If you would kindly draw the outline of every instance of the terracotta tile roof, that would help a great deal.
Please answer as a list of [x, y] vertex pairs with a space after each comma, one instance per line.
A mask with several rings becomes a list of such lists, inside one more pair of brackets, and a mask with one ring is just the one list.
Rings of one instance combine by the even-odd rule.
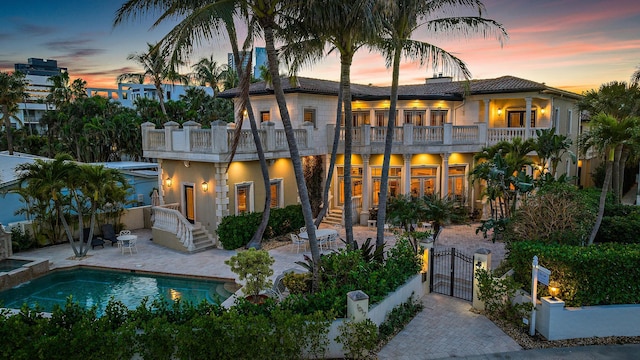
[[[546, 91], [563, 93], [567, 95], [579, 97], [579, 95], [550, 87], [545, 84], [511, 76], [505, 76], [497, 78], [472, 80], [468, 82], [464, 81], [455, 81], [427, 82], [423, 84], [401, 85], [398, 90], [400, 99], [425, 99], [462, 100], [465, 94], [482, 94], [501, 93], [534, 92]], [[295, 85], [286, 78], [282, 78], [283, 89], [285, 93], [304, 93], [335, 96], [338, 94], [339, 82], [312, 78], [298, 77]], [[390, 86], [376, 86], [356, 84], [351, 84], [353, 100], [373, 100], [388, 99], [390, 92]], [[274, 90], [266, 87], [264, 82], [250, 84], [250, 94], [254, 96], [272, 94]], [[236, 96], [238, 88], [234, 88], [221, 93], [220, 96], [229, 98]]]

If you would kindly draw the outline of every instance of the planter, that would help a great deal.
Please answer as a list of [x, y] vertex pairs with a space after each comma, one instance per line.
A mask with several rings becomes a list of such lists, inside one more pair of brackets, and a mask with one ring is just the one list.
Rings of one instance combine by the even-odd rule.
[[264, 303], [264, 302], [270, 297], [264, 294], [260, 294], [258, 295], [249, 295], [244, 298], [248, 300], [248, 301], [254, 304], [260, 305]]

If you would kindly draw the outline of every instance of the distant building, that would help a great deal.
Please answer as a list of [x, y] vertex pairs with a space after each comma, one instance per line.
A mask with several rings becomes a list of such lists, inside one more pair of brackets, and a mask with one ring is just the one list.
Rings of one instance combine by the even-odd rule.
[[254, 52], [255, 56], [254, 77], [258, 78], [260, 75], [260, 67], [264, 65], [265, 66], [267, 66], [267, 57], [266, 48], [262, 47], [255, 47]]
[[[30, 128], [33, 132], [41, 132], [42, 128], [40, 121], [46, 112], [55, 108], [54, 105], [46, 103], [46, 99], [50, 92], [52, 84], [49, 80], [50, 77], [58, 75], [67, 72], [67, 68], [58, 67], [58, 60], [34, 58], [29, 58], [27, 64], [15, 64], [14, 69], [26, 75], [25, 78], [28, 82], [27, 92], [30, 96], [23, 102], [17, 105], [19, 110], [16, 115], [24, 127]], [[12, 126], [16, 128], [21, 127], [20, 123], [12, 119]]]
[[[141, 98], [148, 98], [158, 100], [157, 89], [153, 84], [119, 83], [117, 89], [111, 88], [99, 88], [87, 87], [86, 90], [89, 97], [96, 96], [102, 96], [106, 98], [120, 102], [124, 106], [130, 108], [134, 108], [136, 99]], [[204, 86], [189, 86], [173, 84], [163, 84], [164, 96], [164, 101], [175, 101], [179, 100], [181, 95], [185, 95], [187, 89], [194, 87], [204, 90], [207, 94], [213, 96], [213, 91], [210, 87]]]
[[[247, 66], [251, 55], [253, 56], [252, 60], [253, 68], [253, 76], [257, 78], [260, 76], [260, 66], [264, 65], [265, 67], [267, 64], [267, 59], [266, 48], [262, 47], [257, 47], [253, 49], [253, 55], [251, 52], [247, 51], [240, 52], [240, 56], [242, 59], [242, 65], [244, 69]], [[228, 53], [228, 57], [227, 64], [230, 68], [236, 70], [235, 61], [232, 53]]]

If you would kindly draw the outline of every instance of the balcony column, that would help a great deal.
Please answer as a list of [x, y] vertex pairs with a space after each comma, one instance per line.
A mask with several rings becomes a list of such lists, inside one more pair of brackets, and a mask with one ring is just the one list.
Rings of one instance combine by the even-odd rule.
[[165, 150], [168, 151], [173, 151], [173, 137], [172, 133], [179, 128], [179, 124], [178, 123], [173, 121], [170, 121], [164, 124], [165, 136]]
[[476, 124], [478, 128], [478, 143], [482, 145], [483, 146], [488, 146], [487, 137], [487, 135], [488, 123], [484, 122], [478, 122], [480, 123], [476, 123]]
[[362, 197], [362, 207], [359, 216], [360, 219], [359, 224], [366, 224], [369, 219], [369, 210], [371, 201], [370, 200], [370, 191], [369, 191], [371, 179], [371, 171], [369, 162], [370, 160], [370, 154], [362, 154], [361, 156], [363, 163], [363, 174]]
[[489, 123], [490, 105], [491, 100], [489, 99], [484, 99], [484, 123]]
[[452, 128], [453, 130], [453, 124], [451, 123], [444, 123], [443, 126], [443, 143], [444, 145], [448, 145], [452, 144], [452, 139], [453, 133]]
[[298, 148], [303, 149], [313, 149], [318, 147], [316, 145], [315, 147], [314, 138], [314, 124], [311, 122], [305, 122], [302, 124], [302, 128], [306, 130], [306, 146], [300, 146], [303, 144], [298, 143]]
[[410, 123], [405, 123], [403, 126], [403, 144], [406, 145], [413, 145], [413, 135], [414, 125]]
[[366, 124], [362, 125], [362, 135], [361, 144], [365, 146], [369, 146], [370, 145], [371, 137], [371, 125], [369, 124]]
[[192, 148], [191, 139], [191, 132], [194, 130], [200, 129], [202, 125], [194, 121], [191, 120], [184, 123], [183, 125], [185, 140], [184, 138], [185, 150], [190, 152]]
[[260, 130], [263, 130], [265, 132], [265, 136], [263, 140], [262, 146], [264, 147], [264, 152], [273, 151], [276, 147], [275, 130], [275, 126], [274, 122], [270, 121], [260, 123]]
[[526, 140], [530, 137], [531, 119], [532, 98], [531, 97], [527, 97], [526, 99], [525, 97], [526, 104], [525, 125], [525, 129], [524, 140]]
[[404, 193], [406, 194], [410, 194], [411, 174], [411, 164], [412, 154], [404, 154], [403, 157], [404, 163], [403, 161], [403, 166], [404, 188]]
[[441, 164], [442, 168], [441, 175], [442, 173], [441, 184], [440, 196], [443, 198], [448, 195], [448, 183], [449, 163], [449, 159], [450, 153], [441, 153], [442, 162]]
[[218, 120], [211, 123], [211, 134], [212, 154], [221, 154], [228, 153], [229, 149], [227, 130], [227, 123], [221, 120]]
[[154, 124], [150, 122], [146, 122], [142, 124], [141, 123], [142, 137], [142, 150], [150, 149], [150, 144], [149, 133], [150, 131], [155, 129], [155, 124]]

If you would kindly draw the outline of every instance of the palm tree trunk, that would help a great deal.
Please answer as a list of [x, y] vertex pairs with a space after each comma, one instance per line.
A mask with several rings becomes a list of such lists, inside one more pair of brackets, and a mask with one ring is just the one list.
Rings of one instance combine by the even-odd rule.
[[[393, 136], [396, 120], [396, 110], [398, 97], [399, 77], [399, 69], [401, 58], [401, 47], [397, 45], [394, 54], [392, 76], [392, 82], [390, 99], [389, 116], [386, 135], [381, 178], [379, 202], [377, 217], [377, 225], [376, 248], [381, 248], [384, 244], [384, 225], [386, 221], [386, 208], [388, 193], [388, 183], [390, 160], [393, 142]], [[410, 176], [410, 174], [405, 174], [405, 176]]]
[[603, 184], [599, 201], [599, 206], [597, 215], [596, 220], [588, 241], [588, 245], [592, 245], [595, 239], [597, 234], [604, 215], [607, 194], [608, 190], [611, 185], [613, 168], [613, 164], [615, 156], [615, 149], [610, 149], [608, 157], [606, 161], [606, 169], [604, 182]]
[[319, 226], [325, 216], [330, 208], [329, 199], [329, 193], [333, 176], [337, 154], [341, 129], [343, 121], [342, 120], [342, 88], [339, 86], [338, 95], [338, 102], [336, 114], [336, 125], [334, 131], [334, 136], [329, 168], [327, 170], [327, 175], [323, 192], [323, 206], [316, 219], [315, 226]]
[[628, 147], [624, 146], [621, 153], [619, 171], [619, 177], [618, 175], [619, 182], [618, 186], [620, 190], [620, 196], [618, 200], [620, 202], [621, 202], [623, 197], [624, 197], [624, 185], [625, 177], [626, 163], [630, 155], [630, 150]]
[[344, 210], [343, 212], [345, 224], [345, 233], [347, 245], [351, 249], [354, 239], [353, 235], [352, 200], [352, 177], [351, 172], [352, 166], [351, 162], [352, 150], [352, 107], [350, 85], [350, 69], [352, 62], [352, 56], [345, 54], [341, 54], [341, 71], [340, 86], [343, 96], [343, 103], [345, 111], [345, 130], [344, 153]]
[[6, 131], [8, 150], [9, 155], [13, 155], [14, 150], [13, 147], [13, 135], [10, 120], [10, 116], [9, 114], [8, 107], [6, 104], [2, 106], [2, 110], [4, 119], [4, 124]]
[[620, 163], [623, 145], [618, 143], [615, 148], [615, 152], [614, 156], [612, 174], [612, 183], [611, 185], [613, 193], [615, 197], [615, 201], [619, 203], [622, 196], [621, 189], [620, 185], [622, 180], [620, 178], [620, 171], [621, 163]]
[[304, 177], [301, 158], [298, 149], [286, 103], [284, 94], [278, 69], [278, 62], [272, 25], [268, 19], [262, 19], [261, 23], [264, 33], [268, 64], [269, 70], [272, 76], [273, 87], [281, 118], [284, 128], [290, 153], [291, 160], [295, 176], [303, 214], [309, 237], [309, 240], [313, 263], [313, 274], [312, 291], [317, 290], [319, 279], [319, 274], [320, 254], [318, 246], [310, 201], [309, 196]]
[[227, 24], [227, 30], [230, 40], [233, 54], [236, 66], [236, 70], [240, 78], [242, 97], [249, 121], [259, 160], [265, 191], [265, 202], [263, 211], [261, 221], [252, 238], [246, 247], [260, 249], [263, 235], [267, 227], [270, 216], [271, 193], [270, 188], [270, 178], [267, 164], [257, 127], [253, 110], [251, 104], [248, 92], [250, 81], [250, 72], [249, 74], [250, 65], [246, 69], [242, 69], [242, 63], [240, 56], [234, 24]]

